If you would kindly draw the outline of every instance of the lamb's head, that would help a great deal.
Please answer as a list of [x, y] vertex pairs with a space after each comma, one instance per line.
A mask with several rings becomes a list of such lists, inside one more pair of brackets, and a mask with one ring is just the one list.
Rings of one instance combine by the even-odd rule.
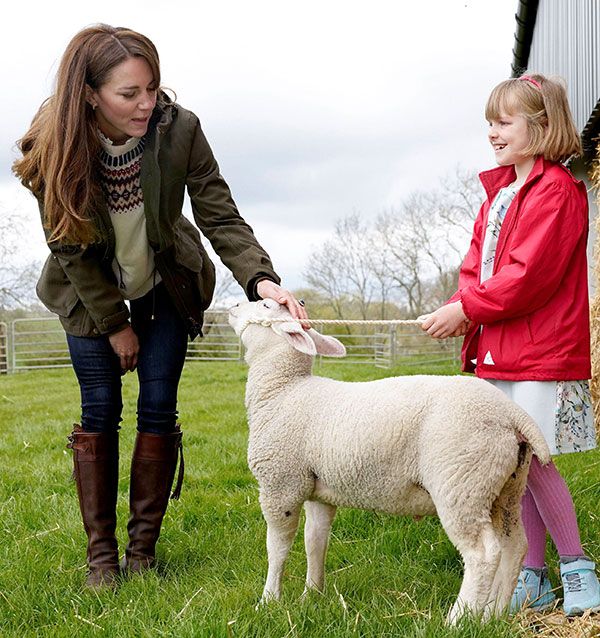
[[[314, 355], [318, 354], [335, 357], [343, 357], [346, 353], [344, 345], [333, 337], [322, 335], [313, 329], [304, 330], [300, 323], [292, 317], [286, 306], [280, 304], [272, 299], [265, 299], [255, 302], [246, 302], [237, 304], [229, 310], [229, 323], [248, 349], [252, 348], [253, 340], [253, 334], [258, 336], [265, 331], [283, 338], [295, 349], [309, 355]], [[262, 330], [247, 330], [250, 325]]]

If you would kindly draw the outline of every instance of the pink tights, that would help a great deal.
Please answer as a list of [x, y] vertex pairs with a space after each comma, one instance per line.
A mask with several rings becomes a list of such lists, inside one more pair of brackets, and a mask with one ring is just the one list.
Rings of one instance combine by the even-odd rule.
[[542, 568], [545, 563], [546, 531], [548, 531], [561, 557], [569, 556], [574, 557], [583, 555], [574, 506], [568, 487], [553, 463], [543, 466], [539, 462], [537, 457], [533, 456], [528, 477], [527, 488], [522, 501], [522, 517], [528, 544], [528, 551], [524, 560], [524, 567]]

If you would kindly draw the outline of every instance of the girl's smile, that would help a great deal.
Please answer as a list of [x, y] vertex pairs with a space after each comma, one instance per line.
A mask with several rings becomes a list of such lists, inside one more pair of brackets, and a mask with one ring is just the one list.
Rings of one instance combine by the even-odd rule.
[[496, 162], [501, 166], [507, 166], [514, 165], [519, 178], [518, 182], [522, 183], [533, 165], [534, 158], [530, 155], [524, 153], [530, 144], [530, 137], [527, 120], [524, 116], [519, 114], [511, 115], [501, 112], [497, 118], [489, 121], [489, 127], [488, 138], [494, 151]]

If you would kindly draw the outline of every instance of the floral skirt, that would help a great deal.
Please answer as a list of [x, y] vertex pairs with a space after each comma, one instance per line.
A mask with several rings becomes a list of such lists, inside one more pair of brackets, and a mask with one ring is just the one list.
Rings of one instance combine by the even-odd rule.
[[583, 380], [554, 382], [488, 380], [532, 416], [542, 431], [552, 454], [559, 454], [589, 450], [596, 447], [596, 434], [589, 383]]

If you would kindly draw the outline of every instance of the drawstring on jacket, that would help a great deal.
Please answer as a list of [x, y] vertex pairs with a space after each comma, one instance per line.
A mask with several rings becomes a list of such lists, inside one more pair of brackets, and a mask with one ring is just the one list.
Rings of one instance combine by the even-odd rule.
[[155, 312], [156, 290], [156, 266], [155, 266], [152, 273], [153, 277], [152, 296], [152, 308], [150, 320], [154, 321], [155, 317]]
[[126, 287], [123, 280], [123, 276], [122, 269], [119, 263], [115, 257], [115, 263], [116, 261], [119, 271], [119, 288], [125, 291]]

